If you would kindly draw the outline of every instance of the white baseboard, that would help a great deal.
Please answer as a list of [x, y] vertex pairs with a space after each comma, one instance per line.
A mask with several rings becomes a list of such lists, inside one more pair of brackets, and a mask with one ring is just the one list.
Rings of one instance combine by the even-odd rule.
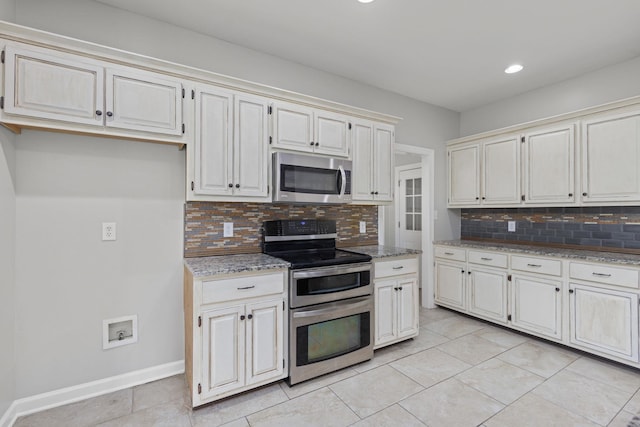
[[0, 427], [11, 427], [18, 417], [90, 398], [179, 374], [185, 372], [184, 360], [173, 362], [94, 381], [15, 400], [0, 419]]

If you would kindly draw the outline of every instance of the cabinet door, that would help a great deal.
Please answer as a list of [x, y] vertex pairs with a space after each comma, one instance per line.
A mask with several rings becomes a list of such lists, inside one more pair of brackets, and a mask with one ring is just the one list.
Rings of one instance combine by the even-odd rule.
[[436, 261], [435, 301], [440, 304], [453, 308], [461, 310], [465, 310], [465, 279], [466, 273], [464, 264], [450, 263], [446, 262]]
[[560, 203], [565, 204], [572, 203], [576, 200], [574, 146], [574, 124], [565, 127], [544, 129], [526, 134], [524, 151], [525, 183], [524, 195], [526, 203], [542, 203], [547, 204]]
[[583, 188], [582, 201], [587, 202], [631, 202], [640, 200], [640, 113], [614, 116], [606, 115], [595, 119], [584, 121], [582, 128], [582, 146]]
[[314, 134], [315, 152], [335, 156], [347, 157], [349, 154], [349, 121], [347, 116], [342, 115], [325, 111], [317, 110], [315, 114]]
[[473, 269], [469, 275], [470, 279], [468, 284], [469, 294], [469, 300], [468, 309], [470, 313], [493, 320], [506, 323], [507, 319], [507, 271]]
[[104, 84], [104, 69], [101, 63], [68, 54], [51, 55], [14, 46], [7, 46], [5, 54], [5, 72], [4, 85], [5, 101], [4, 112], [10, 114], [99, 126], [103, 126]]
[[511, 305], [512, 309], [512, 326], [556, 339], [561, 339], [562, 332], [561, 325], [561, 283], [529, 276], [512, 275]]
[[256, 383], [274, 378], [282, 377], [284, 373], [284, 346], [283, 299], [247, 304], [247, 316], [246, 320], [247, 335], [246, 356], [247, 366], [246, 381], [247, 385]]
[[268, 180], [268, 140], [269, 136], [268, 121], [268, 99], [246, 95], [235, 95], [235, 104], [234, 161], [234, 174], [233, 182], [235, 195], [258, 197], [266, 197], [268, 192], [267, 186]]
[[393, 161], [394, 157], [393, 153], [394, 127], [389, 125], [377, 124], [374, 127], [374, 166], [373, 183], [374, 199], [378, 201], [385, 202], [393, 201]]
[[403, 279], [397, 281], [398, 292], [396, 290], [397, 312], [398, 319], [397, 324], [397, 338], [402, 338], [414, 335], [418, 332], [418, 284], [417, 277], [411, 277]]
[[312, 140], [313, 134], [313, 110], [299, 105], [286, 103], [279, 103], [275, 105], [274, 124], [275, 134], [273, 143], [273, 147], [295, 150], [312, 152], [316, 143]]
[[244, 306], [236, 306], [223, 309], [209, 311], [202, 314], [203, 323], [202, 328], [202, 399], [233, 390], [245, 384], [245, 320], [241, 320], [241, 316], [244, 316]]
[[480, 193], [480, 175], [479, 144], [469, 146], [448, 148], [448, 181], [449, 185], [448, 206], [480, 205], [479, 195]]
[[194, 192], [198, 194], [217, 195], [231, 195], [233, 183], [232, 166], [232, 132], [230, 127], [233, 101], [233, 94], [211, 86], [201, 86], [196, 89], [195, 106], [195, 184]]
[[509, 136], [505, 138], [489, 141], [485, 141], [482, 145], [483, 154], [482, 183], [483, 192], [482, 198], [482, 204], [519, 204], [521, 199], [520, 172], [520, 142], [518, 136]]
[[106, 72], [106, 126], [110, 127], [171, 135], [182, 135], [182, 86], [181, 81], [155, 73], [129, 68], [108, 68]]
[[351, 179], [352, 185], [352, 200], [363, 200], [367, 201], [373, 199], [372, 183], [374, 162], [373, 157], [373, 124], [369, 122], [357, 121], [353, 123], [353, 155], [352, 164], [353, 166]]
[[636, 362], [638, 361], [638, 294], [628, 293], [570, 283], [570, 319], [571, 343], [609, 355]]
[[375, 293], [374, 297], [375, 305], [375, 339], [374, 346], [377, 347], [396, 339], [396, 323], [397, 315], [396, 311], [397, 305], [395, 304], [396, 284], [396, 280], [387, 280], [385, 281], [376, 281], [374, 285]]

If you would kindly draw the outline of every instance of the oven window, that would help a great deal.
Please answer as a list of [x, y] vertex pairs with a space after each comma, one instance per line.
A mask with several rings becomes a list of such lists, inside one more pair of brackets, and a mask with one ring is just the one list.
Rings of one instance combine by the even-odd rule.
[[370, 342], [370, 313], [366, 312], [340, 318], [299, 327], [295, 330], [297, 334], [296, 365], [300, 366], [318, 362], [340, 356], [368, 346]]
[[318, 194], [335, 195], [339, 194], [341, 185], [339, 171], [331, 169], [318, 168], [298, 166], [283, 164], [280, 171], [281, 173], [281, 191]]
[[345, 274], [333, 275], [304, 279], [296, 279], [297, 296], [313, 295], [317, 295], [348, 290], [368, 285], [370, 280], [370, 271], [358, 272]]

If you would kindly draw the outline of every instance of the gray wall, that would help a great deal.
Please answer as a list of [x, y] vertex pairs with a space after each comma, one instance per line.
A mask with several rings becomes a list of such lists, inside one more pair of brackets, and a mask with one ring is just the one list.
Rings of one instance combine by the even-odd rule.
[[[16, 138], [17, 178], [16, 324], [17, 398], [182, 359], [183, 349], [181, 281], [182, 217], [184, 174], [184, 154], [169, 146], [30, 131]], [[22, 0], [17, 2], [16, 21], [21, 24], [201, 68], [402, 117], [395, 136], [398, 142], [436, 149], [437, 184], [436, 208], [445, 213], [444, 141], [458, 136], [460, 114], [287, 61], [86, 0]], [[104, 318], [138, 313], [140, 338], [137, 344], [102, 352], [100, 327]], [[436, 238], [450, 238], [459, 234], [459, 221], [442, 214], [436, 226]], [[100, 242], [100, 222], [118, 222], [118, 242]]]
[[[15, 247], [16, 237], [15, 233], [16, 217], [15, 162], [15, 136], [4, 128], [0, 127], [0, 344], [0, 419], [15, 398], [16, 391], [15, 370], [15, 295]], [[0, 20], [13, 21], [15, 17], [15, 0], [0, 0]]]
[[605, 103], [640, 95], [640, 56], [638, 58], [611, 66], [553, 85], [549, 86], [472, 110], [463, 112], [460, 119], [460, 135], [464, 136], [565, 113]]

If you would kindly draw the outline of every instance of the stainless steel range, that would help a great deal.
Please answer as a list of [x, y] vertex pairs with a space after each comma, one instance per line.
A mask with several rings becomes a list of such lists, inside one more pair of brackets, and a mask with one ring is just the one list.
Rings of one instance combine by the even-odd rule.
[[283, 259], [291, 263], [289, 275], [289, 348], [289, 384], [294, 384], [373, 358], [373, 322], [374, 318], [373, 289], [371, 281], [371, 256], [336, 249], [336, 222], [328, 220], [279, 220], [264, 222], [264, 253]]

